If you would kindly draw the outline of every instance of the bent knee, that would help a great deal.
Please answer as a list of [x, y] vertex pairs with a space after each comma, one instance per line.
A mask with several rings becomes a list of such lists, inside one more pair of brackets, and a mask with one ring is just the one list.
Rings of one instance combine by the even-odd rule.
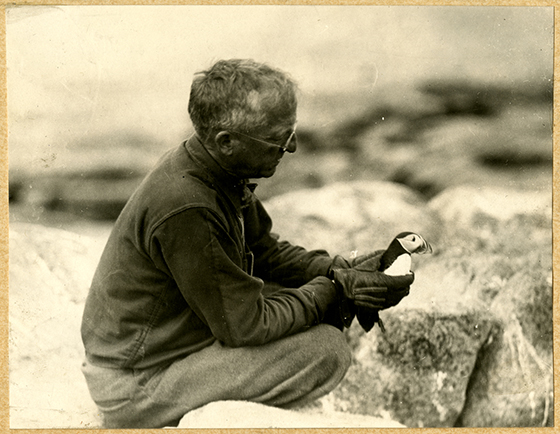
[[343, 333], [335, 327], [325, 324], [321, 324], [305, 332], [310, 334], [310, 338], [313, 342], [309, 347], [313, 354], [312, 357], [316, 359], [322, 359], [324, 363], [329, 364], [332, 370], [341, 371], [346, 372], [350, 366], [352, 359], [352, 354], [349, 346]]

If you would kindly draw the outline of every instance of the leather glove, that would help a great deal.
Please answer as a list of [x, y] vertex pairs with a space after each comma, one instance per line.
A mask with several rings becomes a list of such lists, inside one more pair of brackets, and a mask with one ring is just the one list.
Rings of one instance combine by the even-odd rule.
[[[371, 253], [359, 256], [350, 262], [339, 256], [334, 258], [332, 268], [337, 267], [341, 269], [346, 269], [350, 266], [356, 270], [374, 272], [381, 275], [381, 283], [377, 282], [381, 287], [385, 286], [387, 290], [385, 294], [385, 300], [384, 307], [378, 308], [370, 306], [356, 305], [352, 308], [347, 301], [345, 306], [341, 303], [341, 316], [346, 326], [349, 327], [355, 315], [363, 329], [368, 333], [377, 322], [383, 332], [385, 330], [382, 322], [379, 316], [379, 310], [390, 307], [396, 306], [403, 298], [409, 294], [410, 286], [414, 279], [414, 275], [404, 276], [397, 276], [405, 279], [397, 279], [396, 283], [391, 277], [379, 272], [380, 263], [380, 259], [385, 250], [378, 250]], [[402, 287], [395, 286], [401, 284], [407, 285]], [[387, 276], [389, 279], [382, 278]]]
[[389, 276], [377, 271], [365, 271], [352, 268], [331, 268], [329, 277], [335, 282], [340, 298], [340, 315], [345, 327], [349, 327], [358, 309], [363, 309], [367, 312], [382, 310], [394, 305], [398, 298], [398, 293], [392, 294], [388, 298], [389, 291], [392, 293], [399, 288], [408, 287], [411, 281], [410, 276]]
[[385, 250], [378, 250], [368, 254], [361, 255], [349, 261], [339, 255], [335, 256], [329, 270], [338, 269], [342, 269], [355, 268], [359, 265], [362, 265], [361, 270], [368, 271], [378, 271], [380, 264], [380, 259]]
[[[385, 328], [379, 314], [379, 309], [371, 309], [364, 307], [358, 307], [356, 313], [356, 317], [360, 325], [367, 334], [374, 326], [377, 322], [383, 333]], [[403, 298], [409, 294], [409, 287], [405, 288], [401, 288], [393, 290], [388, 290], [386, 302], [389, 307], [396, 306]]]
[[351, 263], [352, 267], [360, 270], [367, 271], [378, 271], [381, 264], [380, 260], [385, 250], [377, 250], [371, 253], [359, 256], [352, 260]]
[[[344, 291], [337, 285], [337, 291], [339, 295], [336, 308], [336, 312], [330, 314], [328, 319], [324, 320], [334, 325], [343, 331], [344, 327], [349, 328], [356, 315], [356, 309], [351, 302], [350, 299], [344, 296]], [[335, 256], [329, 269], [327, 276], [336, 283], [334, 279], [334, 271], [351, 269], [353, 265], [355, 265], [370, 259], [372, 253], [367, 255], [363, 255], [354, 259], [350, 262], [340, 255]]]
[[387, 304], [387, 286], [382, 274], [377, 272], [361, 271], [351, 268], [349, 269], [334, 269], [332, 273], [332, 278], [337, 288], [344, 298], [350, 300], [355, 307], [362, 306], [367, 308], [382, 309], [389, 307]]
[[[364, 307], [359, 307], [356, 312], [356, 317], [359, 323], [366, 332], [370, 331], [377, 322], [384, 333], [385, 328], [379, 314], [379, 309], [371, 309]], [[388, 287], [387, 296], [386, 302], [388, 307], [396, 306], [403, 298], [409, 294], [410, 286], [414, 280], [414, 274], [401, 276], [409, 279], [405, 287]], [[380, 265], [380, 259], [385, 250], [379, 250], [371, 254], [359, 257], [354, 260], [355, 269], [367, 271], [368, 270], [375, 271], [379, 269]]]

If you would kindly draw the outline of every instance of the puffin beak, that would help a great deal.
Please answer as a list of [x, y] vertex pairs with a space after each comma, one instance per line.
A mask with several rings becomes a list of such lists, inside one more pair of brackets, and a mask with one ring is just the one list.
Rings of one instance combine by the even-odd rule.
[[420, 237], [422, 241], [422, 244], [415, 253], [421, 254], [432, 253], [433, 250], [431, 245], [422, 237]]

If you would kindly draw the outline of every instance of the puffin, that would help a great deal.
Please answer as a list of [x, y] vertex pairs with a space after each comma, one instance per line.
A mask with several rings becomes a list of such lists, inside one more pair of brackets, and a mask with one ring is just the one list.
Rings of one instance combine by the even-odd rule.
[[[410, 274], [411, 272], [412, 254], [421, 254], [432, 253], [432, 246], [419, 234], [412, 232], [401, 232], [393, 239], [380, 259], [380, 265], [378, 270], [388, 275], [395, 276]], [[357, 318], [359, 323], [366, 332], [370, 331], [377, 322], [384, 333], [385, 328], [379, 316], [379, 311], [369, 311], [359, 307], [357, 314]]]
[[393, 239], [380, 259], [380, 265], [379, 270], [388, 275], [395, 276], [409, 274], [411, 273], [411, 254], [418, 254], [432, 253], [432, 246], [419, 234], [412, 232], [401, 232]]

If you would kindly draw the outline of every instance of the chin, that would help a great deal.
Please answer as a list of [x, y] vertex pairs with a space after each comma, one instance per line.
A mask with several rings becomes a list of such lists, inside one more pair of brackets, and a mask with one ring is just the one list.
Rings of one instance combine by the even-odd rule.
[[262, 172], [259, 177], [260, 178], [269, 178], [273, 176], [276, 171], [277, 170], [271, 170], [273, 171]]
[[277, 169], [276, 165], [275, 167], [271, 168], [267, 170], [263, 170], [260, 172], [258, 177], [263, 178], [268, 178], [274, 175]]

